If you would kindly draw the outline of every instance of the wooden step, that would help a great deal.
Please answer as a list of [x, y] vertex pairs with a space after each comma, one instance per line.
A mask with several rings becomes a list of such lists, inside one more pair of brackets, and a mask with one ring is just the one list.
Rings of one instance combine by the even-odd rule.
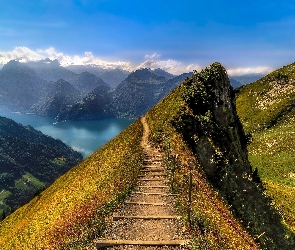
[[166, 168], [159, 166], [144, 166], [143, 169], [143, 171], [152, 171], [156, 172], [165, 171], [166, 169]]
[[188, 243], [184, 240], [177, 240], [157, 241], [143, 241], [137, 240], [139, 241], [125, 240], [97, 240], [95, 241], [97, 249], [114, 246], [123, 245], [128, 245], [147, 246], [181, 246], [186, 244]]
[[145, 178], [143, 179], [139, 179], [139, 181], [167, 181], [164, 179], [153, 179], [149, 178]]
[[165, 206], [168, 204], [162, 203], [158, 203], [144, 202], [132, 202], [126, 201], [125, 204], [141, 205], [145, 205], [160, 206]]
[[158, 167], [156, 168], [153, 167], [152, 169], [148, 170], [139, 170], [142, 172], [162, 172], [165, 170], [163, 169], [159, 169]]
[[149, 195], [153, 195], [168, 196], [178, 196], [178, 194], [169, 194], [163, 193], [149, 192], [151, 193], [145, 192], [133, 192], [133, 194]]
[[143, 164], [152, 165], [162, 165], [162, 161], [158, 160], [160, 161], [151, 160], [149, 161], [144, 161]]
[[115, 221], [123, 219], [135, 219], [152, 220], [169, 219], [179, 219], [182, 217], [178, 216], [113, 216], [113, 220]]
[[143, 185], [139, 185], [136, 187], [141, 188], [171, 188], [169, 186], [163, 185], [160, 186], [159, 184], [159, 186], [155, 186], [151, 185], [152, 186]]
[[[167, 176], [167, 174], [150, 174], [149, 177], [155, 177], [159, 176], [160, 177]], [[145, 177], [148, 175], [140, 175], [137, 177]]]
[[154, 163], [154, 162], [158, 163], [162, 163], [162, 160], [160, 159], [147, 159], [142, 162], [146, 163], [144, 162], [152, 163], [150, 162]]

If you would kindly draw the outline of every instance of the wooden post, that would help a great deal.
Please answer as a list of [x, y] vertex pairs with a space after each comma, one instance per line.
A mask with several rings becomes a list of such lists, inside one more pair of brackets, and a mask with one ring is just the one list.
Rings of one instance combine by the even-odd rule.
[[171, 155], [172, 159], [172, 166], [171, 170], [172, 176], [171, 189], [173, 193], [174, 185], [175, 172], [176, 166], [176, 155], [174, 154]]
[[169, 163], [170, 159], [170, 143], [168, 140], [167, 145], [167, 149], [166, 147], [167, 153], [167, 160]]
[[192, 161], [189, 165], [190, 170], [189, 181], [189, 190], [188, 205], [188, 218], [189, 226], [191, 226], [191, 212], [192, 208], [191, 210], [192, 200], [192, 172], [194, 164]]

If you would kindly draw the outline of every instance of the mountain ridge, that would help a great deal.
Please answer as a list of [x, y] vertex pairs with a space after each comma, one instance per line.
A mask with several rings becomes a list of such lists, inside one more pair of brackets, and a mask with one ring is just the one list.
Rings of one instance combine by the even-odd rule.
[[[96, 74], [83, 71], [84, 67], [80, 69], [81, 73], [77, 74], [61, 66], [57, 60], [53, 60], [47, 59], [34, 62], [23, 63], [12, 61], [6, 64], [0, 72], [0, 90], [2, 90], [2, 95], [0, 95], [0, 107], [7, 108], [11, 111], [34, 113], [38, 115], [54, 117], [58, 121], [62, 121], [70, 119], [84, 120], [103, 119], [107, 117], [123, 117], [134, 118], [145, 113], [149, 108], [155, 104], [168, 93], [171, 89], [170, 85], [176, 87], [183, 79], [184, 74], [178, 76], [174, 76], [161, 69], [140, 69], [133, 72], [128, 75], [119, 69], [110, 71], [100, 72], [101, 76], [109, 79], [117, 88], [113, 89]], [[67, 87], [69, 94], [65, 93], [61, 96], [59, 89], [53, 90], [53, 86], [62, 80], [70, 83]], [[73, 89], [77, 89], [80, 93], [80, 97], [78, 101]], [[22, 84], [25, 88], [14, 89]], [[13, 79], [15, 79], [12, 85], [7, 84]], [[87, 67], [85, 69], [94, 69], [95, 68]], [[122, 82], [118, 83], [121, 78]], [[15, 71], [20, 73], [15, 74]]]

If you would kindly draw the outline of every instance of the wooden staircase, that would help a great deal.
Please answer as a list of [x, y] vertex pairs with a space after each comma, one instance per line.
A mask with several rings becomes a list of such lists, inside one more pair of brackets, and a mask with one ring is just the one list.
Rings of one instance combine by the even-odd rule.
[[164, 247], [167, 249], [188, 249], [187, 244], [188, 242], [182, 239], [179, 233], [182, 227], [180, 218], [174, 210], [174, 201], [175, 195], [169, 193], [169, 186], [167, 186], [167, 175], [162, 163], [162, 155], [149, 147], [145, 149], [145, 157], [144, 166], [138, 180], [137, 190], [132, 193], [130, 197], [118, 210], [113, 216], [113, 221], [111, 227], [107, 229], [103, 239], [96, 241], [97, 249], [109, 248], [114, 249], [158, 249]]

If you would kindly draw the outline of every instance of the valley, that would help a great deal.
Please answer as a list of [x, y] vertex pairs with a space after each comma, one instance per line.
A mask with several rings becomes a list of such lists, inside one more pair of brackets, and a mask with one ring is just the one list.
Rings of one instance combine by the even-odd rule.
[[133, 119], [113, 118], [95, 121], [70, 121], [58, 123], [51, 117], [46, 117], [29, 114], [16, 113], [4, 112], [0, 112], [0, 116], [9, 118], [25, 126], [29, 125], [47, 135], [60, 140], [82, 154], [84, 159], [111, 140], [134, 121]]

